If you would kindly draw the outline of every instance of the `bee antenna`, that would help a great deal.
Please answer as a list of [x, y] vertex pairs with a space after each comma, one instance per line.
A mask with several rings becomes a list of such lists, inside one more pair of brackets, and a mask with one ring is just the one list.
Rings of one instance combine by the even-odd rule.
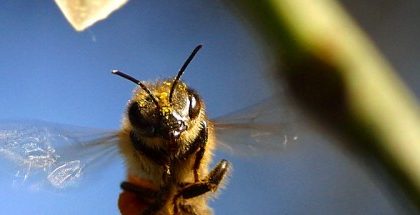
[[172, 102], [173, 93], [174, 93], [176, 86], [179, 81], [180, 78], [184, 72], [186, 68], [192, 60], [197, 53], [202, 47], [202, 45], [201, 44], [196, 47], [195, 48], [187, 59], [182, 66], [179, 71], [176, 77], [173, 82], [170, 92], [169, 97], [169, 101]]
[[156, 106], [159, 108], [159, 104], [157, 100], [150, 90], [140, 81], [129, 75], [122, 72], [118, 70], [113, 70], [112, 73], [113, 74], [120, 76], [133, 82], [140, 86], [141, 88], [147, 92], [152, 99]]

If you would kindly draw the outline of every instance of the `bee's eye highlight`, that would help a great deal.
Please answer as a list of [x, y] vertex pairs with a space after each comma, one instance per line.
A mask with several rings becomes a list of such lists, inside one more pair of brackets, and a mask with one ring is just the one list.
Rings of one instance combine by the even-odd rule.
[[198, 96], [195, 92], [191, 91], [189, 93], [189, 116], [192, 120], [193, 119], [197, 117], [200, 111], [201, 107], [200, 100]]
[[155, 131], [155, 127], [147, 117], [142, 114], [140, 107], [137, 102], [134, 102], [130, 104], [128, 111], [128, 116], [129, 120], [134, 127], [140, 130], [140, 132], [150, 135], [153, 135]]

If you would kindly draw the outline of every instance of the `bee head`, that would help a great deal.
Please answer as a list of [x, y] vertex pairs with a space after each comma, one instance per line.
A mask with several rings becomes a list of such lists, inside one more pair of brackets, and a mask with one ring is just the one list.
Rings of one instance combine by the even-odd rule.
[[156, 83], [155, 85], [148, 85], [151, 89], [152, 95], [147, 94], [144, 90], [138, 89], [134, 94], [134, 96], [128, 107], [128, 119], [135, 129], [142, 135], [152, 137], [160, 137], [173, 140], [179, 138], [182, 132], [186, 131], [194, 120], [200, 115], [201, 109], [201, 101], [197, 94], [186, 86], [183, 82], [179, 82], [176, 87], [172, 99], [170, 99], [170, 87], [173, 81], [168, 80]]
[[134, 93], [134, 95], [128, 106], [128, 119], [137, 133], [143, 136], [152, 137], [160, 137], [175, 142], [185, 130], [186, 131], [196, 123], [196, 121], [203, 117], [203, 104], [197, 93], [188, 87], [184, 82], [180, 81], [181, 76], [192, 59], [201, 47], [199, 44], [194, 50], [181, 68], [177, 75], [174, 79], [170, 79], [150, 84], [144, 84], [136, 79], [115, 69], [113, 73], [132, 81], [140, 86]]

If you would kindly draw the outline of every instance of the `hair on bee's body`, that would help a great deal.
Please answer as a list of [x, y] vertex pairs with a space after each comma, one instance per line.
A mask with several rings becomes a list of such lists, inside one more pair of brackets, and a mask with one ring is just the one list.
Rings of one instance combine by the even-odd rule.
[[124, 155], [127, 168], [127, 181], [123, 182], [121, 186], [123, 190], [119, 200], [120, 211], [124, 214], [136, 213], [145, 214], [212, 214], [212, 210], [207, 204], [209, 193], [216, 191], [228, 171], [229, 165], [225, 159], [221, 161], [209, 172], [209, 166], [215, 146], [215, 139], [213, 123], [206, 116], [204, 102], [195, 91], [187, 86], [180, 78], [186, 67], [201, 47], [197, 46], [181, 68], [176, 78], [145, 84], [119, 71], [112, 72], [138, 84], [140, 87], [135, 90], [132, 98], [128, 104], [127, 112], [124, 117], [120, 134], [120, 152]]
[[[159, 164], [149, 158], [148, 155], [143, 152], [136, 151], [131, 140], [130, 135], [134, 131], [132, 125], [126, 116], [123, 121], [123, 127], [120, 136], [122, 141], [121, 142], [120, 149], [126, 160], [129, 175], [138, 177], [152, 182], [154, 188], [158, 188], [165, 183], [162, 178], [163, 171], [165, 171], [161, 164]], [[195, 160], [195, 154], [191, 154], [184, 160], [179, 160], [172, 171], [174, 184], [175, 183], [194, 183], [194, 172], [192, 171]], [[198, 176], [206, 176], [208, 173], [208, 167], [212, 157], [212, 153], [214, 149], [214, 138], [213, 127], [210, 121], [206, 117], [203, 109], [199, 119], [207, 123], [208, 134], [205, 152], [201, 161], [200, 167], [198, 170]], [[173, 154], [180, 154], [185, 153], [188, 149], [188, 147], [197, 137], [202, 128], [199, 123], [192, 122], [189, 132], [183, 132], [178, 140], [183, 143], [178, 151]], [[152, 137], [144, 137], [143, 140], [146, 146], [156, 150], [165, 150], [165, 141], [160, 138]], [[189, 200], [189, 204], [196, 206], [207, 206], [206, 203], [208, 196], [201, 196]], [[162, 214], [172, 214], [171, 209], [171, 204], [170, 200], [166, 208], [167, 212]], [[208, 208], [203, 208], [199, 211], [207, 210], [211, 210]], [[175, 189], [171, 195], [175, 195]], [[204, 109], [204, 104], [201, 105]]]

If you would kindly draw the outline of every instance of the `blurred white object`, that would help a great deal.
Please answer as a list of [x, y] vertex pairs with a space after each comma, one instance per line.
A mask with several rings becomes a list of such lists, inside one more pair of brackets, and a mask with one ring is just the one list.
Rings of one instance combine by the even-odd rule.
[[98, 21], [106, 18], [114, 11], [118, 9], [125, 4], [129, 0], [54, 0], [70, 24], [74, 27], [76, 31], [82, 31], [89, 27]]

